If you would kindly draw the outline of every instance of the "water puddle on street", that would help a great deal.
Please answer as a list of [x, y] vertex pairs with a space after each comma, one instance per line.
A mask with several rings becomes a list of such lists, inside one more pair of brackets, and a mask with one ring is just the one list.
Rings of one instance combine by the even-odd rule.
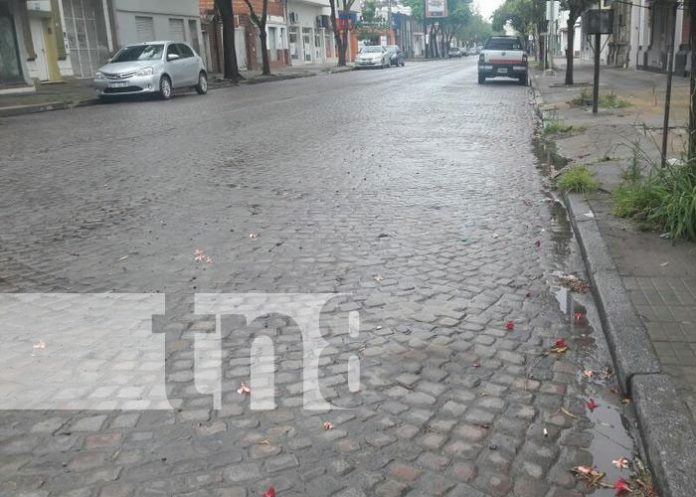
[[[577, 380], [580, 387], [579, 399], [585, 407], [584, 413], [572, 420], [591, 432], [592, 438], [586, 450], [592, 455], [591, 467], [607, 474], [600, 482], [613, 486], [614, 482], [622, 478], [629, 481], [633, 469], [620, 469], [614, 462], [624, 457], [633, 462], [638, 453], [637, 434], [635, 419], [630, 401], [623, 397], [614, 374], [612, 360], [592, 294], [584, 285], [587, 278], [579, 247], [574, 237], [567, 211], [553, 189], [551, 177], [568, 164], [540, 140], [535, 142], [534, 147], [539, 160], [538, 168], [543, 177], [543, 190], [550, 213], [551, 223], [547, 228], [552, 242], [549, 257], [550, 272], [547, 276], [549, 298], [555, 299], [563, 317], [565, 337], [570, 350], [559, 359], [575, 364], [577, 368]], [[595, 497], [614, 497], [617, 490], [601, 487], [590, 490], [582, 480], [577, 488]], [[620, 495], [635, 496], [657, 496], [649, 493], [626, 493]], [[588, 403], [597, 405], [592, 410]]]

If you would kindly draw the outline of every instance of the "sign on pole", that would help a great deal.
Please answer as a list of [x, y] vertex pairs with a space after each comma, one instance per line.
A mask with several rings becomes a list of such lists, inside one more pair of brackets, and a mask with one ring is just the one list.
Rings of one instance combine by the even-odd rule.
[[447, 0], [426, 0], [425, 6], [427, 11], [425, 13], [427, 18], [443, 18], [448, 16], [447, 7]]

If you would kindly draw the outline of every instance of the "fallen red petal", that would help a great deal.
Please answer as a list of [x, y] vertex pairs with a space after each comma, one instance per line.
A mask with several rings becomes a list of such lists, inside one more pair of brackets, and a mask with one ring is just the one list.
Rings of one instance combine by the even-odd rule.
[[511, 319], [509, 322], [508, 320], [505, 324], [506, 329], [510, 331], [514, 330], [514, 326], [515, 326], [513, 321]]
[[556, 340], [554, 343], [554, 348], [561, 349], [566, 348], [567, 346], [567, 344], [564, 338], [563, 338]]
[[274, 487], [272, 486], [271, 486], [264, 492], [263, 497], [276, 497], [276, 492]]
[[625, 492], [629, 492], [632, 490], [631, 489], [627, 482], [622, 478], [620, 479], [619, 479], [614, 483], [613, 488], [616, 490], [616, 494], [619, 495]]
[[598, 407], [599, 405], [593, 400], [595, 399], [590, 398], [587, 402], [587, 406], [590, 411], [592, 411]]

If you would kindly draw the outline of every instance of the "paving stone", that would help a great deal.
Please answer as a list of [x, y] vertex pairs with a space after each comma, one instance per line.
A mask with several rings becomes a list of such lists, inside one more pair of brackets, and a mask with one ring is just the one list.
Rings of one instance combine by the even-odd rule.
[[393, 462], [389, 467], [389, 474], [395, 478], [402, 481], [411, 482], [415, 481], [421, 474], [422, 472], [416, 468], [412, 466], [397, 462]]

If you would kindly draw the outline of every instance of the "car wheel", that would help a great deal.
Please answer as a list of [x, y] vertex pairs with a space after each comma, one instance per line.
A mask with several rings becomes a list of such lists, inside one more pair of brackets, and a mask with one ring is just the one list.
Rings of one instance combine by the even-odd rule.
[[519, 84], [523, 86], [527, 86], [528, 84], [528, 74], [526, 73], [525, 72], [523, 76], [519, 78]]
[[160, 97], [164, 100], [167, 100], [171, 98], [172, 94], [171, 79], [165, 75], [160, 79], [159, 92]]
[[207, 93], [208, 89], [208, 82], [206, 73], [202, 70], [199, 74], [198, 83], [195, 87], [196, 92], [200, 95], [203, 95]]
[[484, 84], [486, 77], [481, 74], [479, 74], [478, 77], [478, 83], [480, 84]]
[[401, 63], [401, 67], [405, 67], [405, 61], [402, 61]]

